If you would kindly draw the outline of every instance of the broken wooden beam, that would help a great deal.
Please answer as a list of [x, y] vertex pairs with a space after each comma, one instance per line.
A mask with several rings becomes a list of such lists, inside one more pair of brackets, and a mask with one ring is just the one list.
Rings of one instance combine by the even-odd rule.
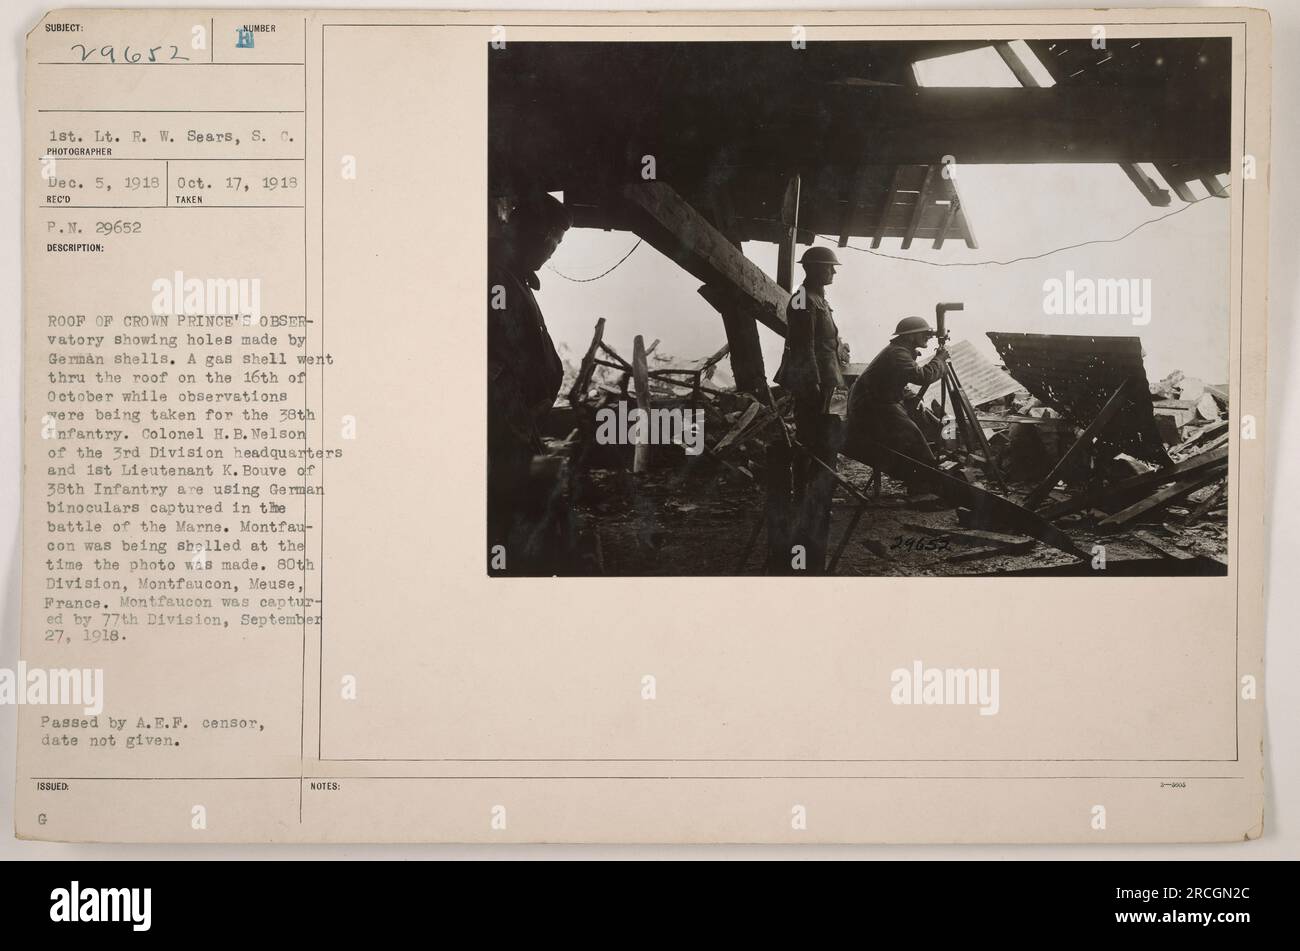
[[894, 477], [927, 485], [951, 504], [970, 507], [986, 525], [1000, 525], [1037, 539], [1081, 559], [1088, 557], [1065, 533], [1034, 513], [1008, 500], [868, 439], [858, 438], [847, 440], [840, 453], [867, 465], [880, 468]]
[[742, 247], [738, 237], [735, 222], [735, 208], [731, 197], [729, 184], [725, 181], [718, 181], [713, 186], [708, 197], [709, 209], [714, 226], [738, 248]]
[[798, 219], [801, 183], [800, 176], [794, 173], [787, 183], [781, 205], [781, 219], [782, 231], [779, 242], [777, 270], [777, 284], [788, 293], [792, 293], [794, 288], [794, 264], [798, 238]]
[[1226, 446], [1229, 442], [1231, 434], [1228, 432], [1224, 432], [1201, 445], [1197, 455], [1209, 452], [1222, 447]]
[[1030, 493], [1024, 500], [1025, 507], [1032, 509], [1038, 506], [1082, 452], [1092, 446], [1097, 436], [1118, 413], [1127, 401], [1127, 392], [1133, 388], [1133, 382], [1131, 378], [1123, 381], [1112, 394], [1098, 414], [1073, 443], [1048, 474]]
[[767, 377], [757, 323], [752, 314], [749, 301], [729, 285], [704, 285], [697, 291], [721, 316], [727, 338], [733, 376], [737, 390], [757, 395], [767, 387]]
[[1199, 430], [1183, 442], [1170, 448], [1170, 453], [1182, 453], [1203, 442], [1220, 436], [1228, 434], [1229, 421], [1225, 419], [1218, 422], [1212, 423]]
[[940, 173], [941, 167], [937, 165], [929, 165], [923, 183], [916, 197], [916, 201], [909, 224], [901, 245], [901, 249], [909, 249], [914, 239], [929, 201], [936, 177]]
[[1170, 205], [1172, 200], [1170, 191], [1159, 187], [1155, 181], [1136, 163], [1120, 163], [1120, 167], [1143, 196], [1152, 205], [1158, 207], [1166, 207]]
[[633, 375], [636, 388], [636, 403], [641, 412], [641, 420], [638, 429], [639, 438], [634, 443], [633, 473], [645, 472], [649, 465], [650, 445], [648, 436], [650, 405], [649, 385], [645, 345], [642, 335], [636, 335], [634, 339], [633, 362]]
[[1183, 521], [1184, 525], [1192, 525], [1216, 507], [1227, 489], [1228, 483], [1226, 475], [1210, 495], [1209, 495], [1193, 509]]
[[1175, 194], [1184, 202], [1191, 203], [1197, 200], [1194, 192], [1190, 189], [1180, 173], [1167, 163], [1158, 163], [1154, 166]]
[[[1155, 183], [1136, 162], [1121, 162], [1119, 167], [1151, 205], [1161, 207], [1170, 206], [1171, 198], [1169, 191], [1158, 187]], [[1023, 87], [1035, 88], [1042, 86], [1009, 42], [1003, 41], [994, 44], [996, 50]]]
[[1147, 530], [1139, 530], [1132, 533], [1134, 537], [1166, 556], [1178, 560], [1192, 559], [1193, 555], [1169, 543]]
[[933, 241], [932, 250], [941, 250], [947, 237], [957, 213], [959, 206], [958, 200], [954, 199], [949, 202], [947, 210], [941, 222], [937, 233]]
[[734, 442], [743, 433], [760, 411], [761, 405], [754, 400], [725, 435], [715, 445], [712, 451], [717, 454], [723, 451]]
[[871, 249], [879, 248], [887, 230], [887, 224], [890, 211], [897, 200], [897, 196], [905, 173], [904, 166], [899, 166], [894, 169], [891, 183], [885, 197], [877, 222], [877, 227], [871, 243]]
[[954, 222], [968, 249], [978, 249], [979, 245], [965, 211], [958, 184], [955, 176], [950, 176], [948, 181], [952, 194], [952, 199], [956, 207]]
[[1103, 504], [1112, 499], [1123, 498], [1131, 493], [1147, 489], [1152, 489], [1203, 469], [1226, 463], [1229, 447], [1225, 446], [1212, 451], [1201, 453], [1167, 467], [1123, 479], [1102, 488], [1083, 493], [1076, 497], [1046, 506], [1038, 510], [1038, 514], [1049, 520]]
[[847, 194], [846, 204], [842, 218], [838, 246], [842, 248], [847, 247], [850, 235], [858, 231], [862, 211], [868, 198], [872, 167], [865, 164], [859, 164], [855, 172]]
[[1210, 471], [1201, 473], [1162, 489], [1100, 521], [1097, 526], [1102, 532], [1117, 531], [1139, 517], [1153, 513], [1205, 486], [1215, 481], [1220, 475], [1219, 466], [1214, 466]]
[[943, 537], [973, 545], [1022, 545], [1027, 543], [1030, 548], [1035, 544], [1035, 540], [1030, 537], [1022, 535], [1015, 535], [959, 526], [955, 527], [930, 526], [918, 523], [905, 522], [902, 527], [907, 530], [937, 537]]
[[1199, 180], [1206, 189], [1209, 195], [1218, 198], [1228, 198], [1229, 194], [1220, 182], [1218, 176], [1209, 174], [1200, 176]]
[[588, 388], [597, 363], [597, 352], [601, 345], [605, 324], [605, 318], [601, 317], [596, 323], [592, 340], [581, 361], [578, 373], [568, 395], [569, 403], [574, 406], [585, 397]]
[[[507, 129], [489, 137], [489, 171], [493, 182], [525, 181], [540, 191], [564, 190], [591, 209], [585, 190], [614, 176], [641, 174], [640, 151], [630, 158], [628, 145], [645, 139], [647, 115], [702, 117], [699, 126], [682, 119], [675, 127], [679, 137], [660, 141], [658, 176], [687, 183], [723, 147], [730, 165], [774, 172], [798, 170], [806, 174], [829, 165], [851, 170], [861, 163], [886, 166], [935, 164], [946, 155], [957, 156], [962, 165], [995, 164], [1174, 162], [1189, 166], [1226, 168], [1231, 145], [1231, 104], [1226, 94], [1206, 99], [1190, 84], [1059, 84], [1050, 88], [935, 87], [787, 84], [768, 98], [769, 110], [742, 126], [724, 112], [735, 101], [695, 82], [666, 98], [660, 84], [611, 84], [603, 78], [594, 80], [602, 93], [580, 110], [559, 108], [555, 82], [573, 83], [575, 65], [565, 58], [563, 75], [540, 73], [515, 81], [511, 98], [520, 105]], [[624, 227], [613, 213], [583, 219], [603, 227]], [[803, 102], [816, 105], [794, 110], [780, 104]]]
[[705, 284], [727, 289], [732, 305], [752, 319], [759, 321], [782, 336], [786, 333], [785, 310], [790, 296], [755, 264], [746, 258], [738, 248], [666, 183], [653, 181], [622, 186], [617, 192], [632, 230], [654, 247]]
[[998, 41], [993, 44], [995, 50], [1006, 64], [1022, 87], [1028, 87], [1035, 88], [1041, 85], [1023, 60], [1008, 41]]
[[710, 370], [730, 353], [730, 344], [724, 344], [722, 347], [704, 361], [699, 368], [701, 372], [706, 372]]

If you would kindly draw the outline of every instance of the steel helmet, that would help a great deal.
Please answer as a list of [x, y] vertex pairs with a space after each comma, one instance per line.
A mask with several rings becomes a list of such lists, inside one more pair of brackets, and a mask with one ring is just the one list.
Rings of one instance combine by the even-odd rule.
[[917, 316], [910, 316], [902, 319], [897, 325], [894, 333], [891, 338], [892, 339], [908, 334], [923, 332], [933, 335], [935, 332], [924, 318]]
[[808, 247], [798, 262], [803, 265], [816, 264], [828, 264], [838, 266], [840, 263], [831, 248], [820, 246]]

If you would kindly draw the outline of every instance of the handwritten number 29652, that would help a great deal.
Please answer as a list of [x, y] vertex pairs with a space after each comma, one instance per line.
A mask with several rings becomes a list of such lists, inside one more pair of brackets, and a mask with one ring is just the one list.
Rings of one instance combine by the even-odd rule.
[[[71, 48], [80, 58], [80, 62], [97, 61], [131, 64], [143, 62], [152, 63], [189, 61], [189, 57], [181, 55], [177, 45], [167, 45], [151, 47], [146, 50], [134, 50], [129, 45], [122, 48], [120, 54], [115, 46], [88, 47], [84, 44], [72, 44]], [[160, 56], [159, 51], [171, 51]]]

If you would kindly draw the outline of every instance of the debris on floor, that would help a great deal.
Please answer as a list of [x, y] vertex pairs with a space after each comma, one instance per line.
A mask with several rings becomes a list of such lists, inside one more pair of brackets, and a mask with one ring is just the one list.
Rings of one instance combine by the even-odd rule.
[[[990, 333], [1002, 366], [957, 343], [964, 396], [984, 437], [980, 446], [968, 429], [936, 439], [938, 487], [930, 505], [908, 493], [906, 473], [880, 455], [841, 455], [831, 513], [831, 562], [837, 574], [916, 575], [1067, 573], [1102, 547], [1107, 568], [1160, 564], [1157, 574], [1227, 573], [1228, 388], [1177, 372], [1151, 384], [1145, 375], [1140, 338]], [[762, 400], [731, 386], [726, 347], [705, 358], [679, 362], [638, 339], [630, 362], [604, 342], [602, 320], [583, 359], [567, 363], [565, 404], [555, 407], [549, 448], [567, 455], [578, 471], [573, 503], [583, 524], [598, 524], [602, 567], [607, 574], [761, 574], [763, 557], [749, 557], [766, 533], [765, 478], [769, 446], [788, 443], [794, 430], [791, 399], [778, 388]], [[679, 442], [640, 446], [602, 444], [595, 436], [597, 413], [606, 410], [627, 413], [636, 408], [698, 411], [703, 424], [698, 455]], [[954, 413], [946, 389], [929, 407], [942, 421]]]

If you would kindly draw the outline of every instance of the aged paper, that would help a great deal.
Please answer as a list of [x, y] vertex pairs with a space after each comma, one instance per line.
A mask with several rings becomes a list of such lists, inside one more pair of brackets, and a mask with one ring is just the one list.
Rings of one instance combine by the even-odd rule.
[[1270, 27], [1261, 11], [1206, 8], [1033, 13], [615, 14], [150, 10], [50, 12], [27, 36], [23, 665], [4, 683], [20, 710], [17, 835], [71, 841], [1110, 842], [1233, 841], [1263, 831], [1262, 616]]

